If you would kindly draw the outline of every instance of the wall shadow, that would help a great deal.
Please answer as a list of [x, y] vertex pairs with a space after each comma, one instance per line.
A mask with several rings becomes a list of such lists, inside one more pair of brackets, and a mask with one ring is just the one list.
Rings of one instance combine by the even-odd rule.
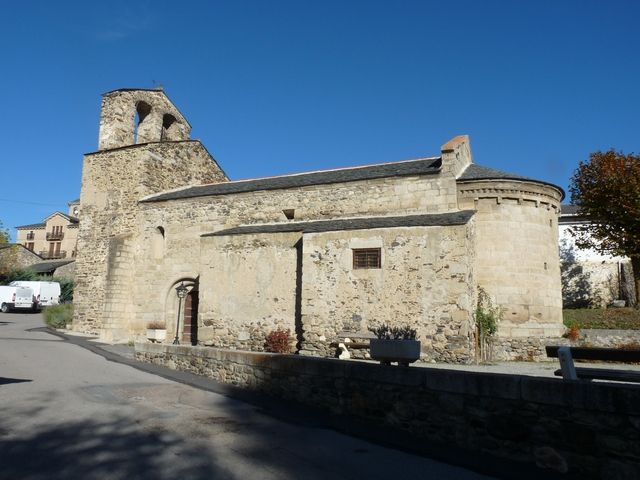
[[228, 474], [215, 467], [210, 457], [200, 449], [185, 449], [180, 438], [161, 430], [145, 430], [129, 419], [121, 418], [108, 423], [80, 421], [52, 427], [27, 438], [17, 439], [7, 439], [0, 441], [0, 479], [39, 479], [58, 480], [100, 478], [147, 478], [151, 479], [178, 478], [228, 478]]

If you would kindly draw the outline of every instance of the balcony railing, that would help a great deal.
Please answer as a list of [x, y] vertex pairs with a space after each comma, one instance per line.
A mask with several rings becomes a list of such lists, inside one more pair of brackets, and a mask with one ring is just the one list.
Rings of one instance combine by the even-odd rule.
[[34, 240], [35, 234], [30, 232], [31, 233], [27, 233], [26, 238], [28, 240]]
[[66, 258], [67, 252], [64, 250], [57, 252], [44, 251], [40, 251], [39, 254], [42, 258], [47, 259], [59, 259]]
[[46, 240], [49, 241], [61, 240], [65, 237], [63, 232], [47, 232], [46, 235]]

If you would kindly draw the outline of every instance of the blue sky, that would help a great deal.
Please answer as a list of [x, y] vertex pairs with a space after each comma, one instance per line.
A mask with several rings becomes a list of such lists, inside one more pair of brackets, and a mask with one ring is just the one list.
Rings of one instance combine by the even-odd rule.
[[83, 154], [96, 150], [101, 93], [118, 88], [162, 86], [193, 126], [192, 137], [201, 139], [232, 179], [406, 159], [439, 154], [439, 146], [457, 134], [470, 134], [476, 163], [555, 183], [566, 189], [575, 167], [593, 151], [614, 148], [628, 152], [640, 152], [640, 2], [634, 1], [338, 1], [115, 1], [105, 2], [0, 1], [0, 136], [1, 146], [0, 221], [15, 235], [14, 226], [37, 222], [79, 196]]

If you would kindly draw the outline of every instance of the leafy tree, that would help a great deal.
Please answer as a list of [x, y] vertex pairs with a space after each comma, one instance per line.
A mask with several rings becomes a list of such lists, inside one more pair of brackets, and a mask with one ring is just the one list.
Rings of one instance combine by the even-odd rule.
[[0, 221], [0, 245], [8, 244], [10, 240], [9, 232], [7, 231], [3, 225], [2, 221]]
[[590, 222], [572, 229], [578, 248], [591, 248], [603, 253], [630, 257], [632, 263], [636, 293], [636, 299], [640, 299], [640, 156], [618, 152], [612, 149], [606, 152], [596, 152], [591, 154], [589, 160], [585, 162], [581, 161], [571, 180], [570, 190], [572, 202], [579, 207], [581, 213], [589, 217]]

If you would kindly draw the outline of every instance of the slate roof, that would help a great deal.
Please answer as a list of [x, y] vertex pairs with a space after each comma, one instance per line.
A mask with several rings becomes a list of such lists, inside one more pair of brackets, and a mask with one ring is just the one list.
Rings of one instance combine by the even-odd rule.
[[566, 204], [562, 204], [561, 207], [561, 214], [564, 215], [579, 215], [579, 207], [576, 205]]
[[51, 218], [56, 215], [60, 215], [68, 221], [72, 223], [77, 223], [78, 219], [75, 217], [70, 216], [64, 213], [59, 211], [56, 211], [51, 214], [45, 218], [45, 221]]
[[30, 265], [28, 268], [38, 273], [47, 273], [52, 272], [58, 268], [62, 266], [66, 265], [75, 261], [76, 260], [58, 260], [52, 261], [41, 262], [34, 264]]
[[561, 193], [563, 199], [565, 196], [565, 191], [560, 187], [551, 183], [528, 177], [513, 174], [499, 170], [475, 164], [470, 164], [456, 181], [461, 182], [483, 180], [515, 180], [531, 182], [547, 185], [558, 189]]
[[47, 225], [44, 223], [39, 223], [35, 224], [31, 224], [14, 227], [17, 229], [24, 229], [31, 228], [29, 229], [38, 228], [43, 228]]
[[301, 222], [293, 222], [274, 224], [249, 225], [232, 228], [202, 235], [202, 237], [266, 233], [287, 233], [291, 232], [314, 233], [349, 230], [364, 230], [380, 228], [427, 226], [439, 226], [462, 225], [466, 224], [476, 211], [470, 210], [439, 214], [418, 215], [387, 217], [371, 217]]
[[145, 198], [140, 202], [153, 202], [204, 196], [212, 196], [266, 190], [273, 190], [327, 184], [366, 180], [389, 177], [434, 174], [438, 173], [441, 168], [441, 157], [436, 157], [398, 162], [311, 172], [253, 179], [226, 182], [188, 187], [151, 196]]

